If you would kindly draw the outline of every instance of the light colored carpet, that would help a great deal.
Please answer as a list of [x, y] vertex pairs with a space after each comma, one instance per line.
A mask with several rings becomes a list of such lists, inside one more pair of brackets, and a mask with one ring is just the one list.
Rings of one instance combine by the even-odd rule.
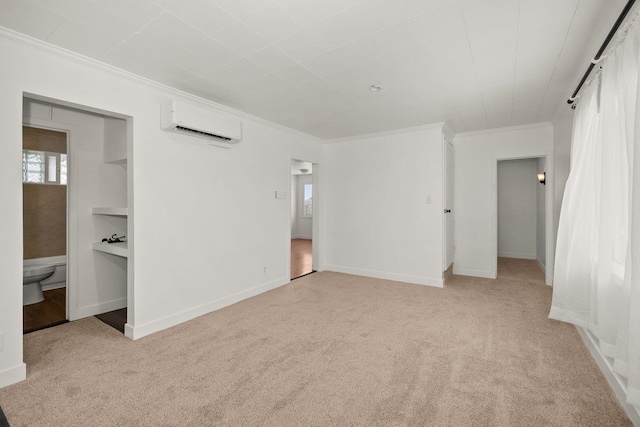
[[89, 318], [24, 336], [28, 380], [0, 390], [0, 404], [11, 426], [247, 425], [298, 426], [350, 425], [483, 426], [624, 426], [631, 424], [573, 326], [547, 319], [552, 290], [542, 283], [542, 275], [525, 280], [505, 279], [492, 280], [453, 276], [445, 289], [440, 289], [328, 272], [303, 277], [293, 283], [140, 340], [131, 341], [97, 319]]

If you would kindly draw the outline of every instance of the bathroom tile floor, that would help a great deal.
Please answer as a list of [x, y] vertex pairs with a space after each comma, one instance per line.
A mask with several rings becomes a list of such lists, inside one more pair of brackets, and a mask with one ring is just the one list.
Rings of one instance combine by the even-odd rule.
[[66, 288], [61, 288], [44, 291], [45, 300], [39, 303], [23, 306], [23, 332], [27, 333], [53, 326], [67, 322], [66, 313]]

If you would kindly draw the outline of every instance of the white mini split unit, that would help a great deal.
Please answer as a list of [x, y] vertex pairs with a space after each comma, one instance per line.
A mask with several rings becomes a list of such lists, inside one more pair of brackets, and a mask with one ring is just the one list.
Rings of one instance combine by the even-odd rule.
[[196, 137], [207, 139], [209, 144], [219, 147], [226, 148], [230, 148], [242, 139], [242, 127], [241, 122], [224, 116], [214, 111], [191, 105], [175, 100], [161, 107], [161, 127], [163, 130], [190, 135]]

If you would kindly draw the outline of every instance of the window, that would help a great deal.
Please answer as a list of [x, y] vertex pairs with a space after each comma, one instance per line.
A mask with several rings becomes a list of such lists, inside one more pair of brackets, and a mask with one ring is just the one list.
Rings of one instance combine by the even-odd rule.
[[312, 217], [313, 209], [312, 185], [313, 184], [304, 184], [303, 191], [303, 217]]
[[65, 185], [67, 184], [67, 155], [60, 153], [30, 150], [23, 150], [22, 165], [22, 177], [23, 183]]

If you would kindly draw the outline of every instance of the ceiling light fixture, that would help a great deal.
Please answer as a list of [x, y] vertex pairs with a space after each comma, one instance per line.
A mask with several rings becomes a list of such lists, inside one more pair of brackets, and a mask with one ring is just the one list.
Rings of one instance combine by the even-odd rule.
[[546, 172], [542, 172], [544, 173], [538, 173], [537, 176], [538, 181], [543, 185], [546, 185]]
[[369, 90], [373, 92], [377, 92], [382, 90], [382, 87], [378, 85], [371, 85], [369, 88]]

